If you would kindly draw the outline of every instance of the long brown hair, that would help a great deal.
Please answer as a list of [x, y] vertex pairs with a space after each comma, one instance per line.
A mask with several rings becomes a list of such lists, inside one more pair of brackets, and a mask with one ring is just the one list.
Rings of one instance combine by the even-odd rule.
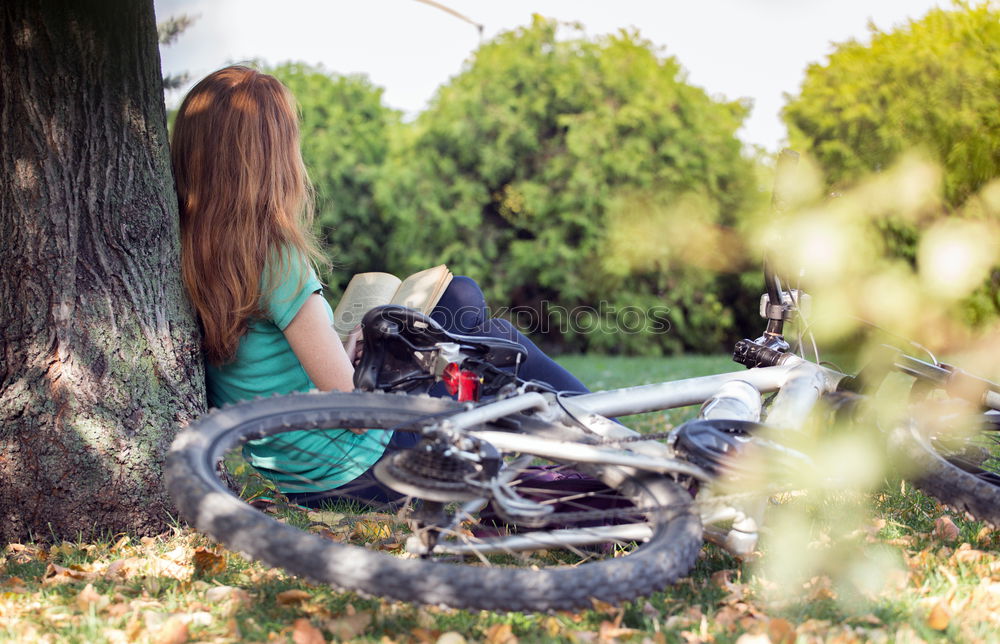
[[[196, 84], [184, 100], [176, 117], [171, 144], [171, 156], [180, 209], [183, 281], [203, 326], [205, 357], [216, 366], [232, 360], [250, 319], [261, 314], [261, 277], [266, 265], [276, 266], [275, 256], [284, 251], [299, 252], [310, 261], [320, 260], [316, 242], [309, 231], [312, 214], [311, 189], [300, 152], [298, 120], [294, 100], [289, 90], [273, 77], [244, 66], [232, 66], [214, 72]], [[272, 276], [264, 282], [275, 286], [283, 276]]]

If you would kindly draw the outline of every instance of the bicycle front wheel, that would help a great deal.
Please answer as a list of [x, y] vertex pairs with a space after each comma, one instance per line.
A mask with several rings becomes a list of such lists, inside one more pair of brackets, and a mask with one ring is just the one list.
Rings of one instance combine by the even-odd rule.
[[954, 422], [965, 427], [960, 429], [946, 427], [947, 423], [938, 422], [931, 426], [911, 422], [895, 430], [891, 436], [892, 446], [914, 470], [910, 476], [917, 487], [957, 511], [967, 513], [977, 520], [1000, 526], [1000, 414], [984, 414], [975, 418], [973, 424]]
[[[167, 486], [182, 516], [201, 531], [235, 551], [305, 578], [347, 589], [406, 601], [485, 610], [560, 610], [591, 606], [591, 599], [616, 603], [665, 588], [689, 571], [701, 546], [701, 526], [688, 493], [669, 478], [618, 468], [552, 461], [524, 452], [498, 454], [500, 466], [487, 482], [474, 481], [461, 462], [434, 460], [426, 441], [386, 456], [374, 470], [402, 492], [386, 506], [349, 499], [332, 490], [319, 510], [288, 509], [276, 515], [241, 498], [227, 487], [219, 463], [234, 463], [245, 442], [304, 429], [335, 441], [342, 429], [411, 432], [466, 408], [453, 401], [425, 397], [356, 392], [296, 394], [252, 401], [209, 413], [177, 436], [166, 463]], [[584, 439], [580, 430], [522, 417], [487, 427], [576, 441]], [[489, 484], [510, 498], [485, 504], [472, 500]]]

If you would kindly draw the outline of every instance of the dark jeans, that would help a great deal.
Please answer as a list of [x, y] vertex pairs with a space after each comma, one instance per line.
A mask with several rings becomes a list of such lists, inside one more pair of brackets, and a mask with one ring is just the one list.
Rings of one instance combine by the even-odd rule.
[[[543, 353], [538, 347], [505, 319], [489, 317], [484, 296], [478, 284], [471, 278], [464, 276], [455, 276], [430, 316], [448, 331], [459, 334], [507, 339], [521, 344], [529, 352], [526, 359], [519, 369], [518, 375], [524, 379], [541, 381], [560, 391], [586, 394], [590, 390], [572, 374]], [[445, 397], [443, 385], [432, 390], [431, 395]]]
[[[560, 391], [582, 393], [590, 391], [577, 378], [550, 358], [506, 320], [489, 317], [484, 296], [478, 284], [469, 277], [455, 276], [430, 316], [449, 331], [457, 334], [501, 338], [519, 342], [529, 353], [517, 372], [521, 378], [541, 381]], [[352, 498], [377, 504], [391, 503], [403, 499], [402, 495], [378, 482], [373, 473], [373, 468], [369, 468], [366, 472], [350, 483], [328, 492], [308, 493], [291, 493], [287, 495], [291, 502], [310, 507], [318, 507], [324, 500], [335, 496]], [[419, 441], [420, 433], [396, 431], [382, 456], [396, 450], [410, 448]], [[448, 397], [443, 383], [438, 383], [430, 391], [431, 396]]]

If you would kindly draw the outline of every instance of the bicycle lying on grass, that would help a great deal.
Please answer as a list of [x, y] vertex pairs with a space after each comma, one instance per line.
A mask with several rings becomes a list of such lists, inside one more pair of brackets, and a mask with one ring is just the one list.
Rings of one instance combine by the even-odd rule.
[[[235, 551], [306, 578], [373, 595], [454, 607], [502, 610], [555, 610], [589, 606], [592, 599], [617, 603], [663, 589], [689, 572], [706, 538], [741, 558], [753, 553], [769, 495], [791, 489], [794, 475], [816, 467], [796, 443], [806, 422], [833, 423], [835, 418], [875, 424], [869, 402], [889, 372], [905, 374], [913, 383], [906, 402], [913, 411], [884, 430], [894, 457], [912, 465], [916, 483], [947, 505], [1000, 525], [1000, 480], [996, 446], [1000, 417], [982, 411], [1000, 408], [1000, 386], [950, 367], [917, 359], [892, 348], [852, 377], [792, 353], [781, 332], [805, 301], [799, 291], [789, 290], [764, 266], [768, 293], [760, 306], [768, 327], [760, 339], [739, 341], [734, 356], [747, 370], [568, 397], [515, 375], [524, 351], [518, 345], [498, 340], [450, 335], [425, 316], [398, 306], [376, 308], [363, 320], [366, 352], [354, 381], [365, 392], [296, 394], [252, 401], [212, 411], [178, 435], [167, 460], [169, 490], [183, 517], [196, 528]], [[400, 495], [398, 501], [379, 507], [350, 501], [350, 485], [330, 491], [325, 509], [282, 519], [243, 500], [226, 486], [220, 465], [249, 440], [305, 429], [332, 440], [348, 429], [419, 434], [416, 446], [387, 453], [374, 468], [377, 479]], [[700, 404], [698, 417], [666, 432], [642, 435], [613, 420], [619, 416]], [[461, 401], [418, 395], [442, 380]], [[949, 405], [964, 399], [975, 409], [929, 414], [927, 405]], [[975, 418], [974, 432], [952, 432]]]

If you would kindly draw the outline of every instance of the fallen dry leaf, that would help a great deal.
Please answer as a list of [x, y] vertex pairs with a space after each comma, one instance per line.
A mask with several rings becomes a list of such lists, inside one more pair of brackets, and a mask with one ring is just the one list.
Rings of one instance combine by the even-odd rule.
[[119, 602], [111, 604], [107, 609], [107, 615], [111, 618], [118, 618], [123, 617], [133, 610], [130, 605], [120, 600]]
[[109, 579], [117, 577], [123, 578], [127, 577], [127, 570], [125, 560], [119, 559], [110, 563], [104, 571], [104, 577]]
[[117, 552], [121, 550], [130, 544], [131, 540], [129, 536], [125, 535], [118, 539], [114, 545], [110, 548], [111, 552]]
[[723, 569], [712, 573], [710, 578], [712, 583], [720, 589], [728, 591], [731, 584], [731, 576], [737, 572], [732, 569]]
[[625, 628], [608, 621], [603, 621], [599, 627], [598, 638], [600, 642], [610, 642], [622, 638], [630, 637], [639, 633], [637, 629]]
[[230, 637], [238, 641], [242, 640], [242, 633], [239, 627], [238, 620], [234, 617], [230, 617], [226, 623], [226, 631]]
[[410, 630], [410, 633], [416, 640], [422, 644], [430, 644], [435, 642], [440, 635], [440, 631], [422, 627], [417, 627]]
[[986, 557], [987, 553], [981, 550], [972, 549], [970, 544], [966, 543], [962, 543], [951, 556], [954, 563], [974, 563], [979, 561]]
[[767, 633], [770, 639], [773, 644], [794, 644], [796, 637], [795, 627], [787, 620], [782, 618], [773, 618], [768, 621]]
[[434, 627], [437, 623], [437, 619], [428, 610], [429, 607], [422, 607], [417, 609], [417, 612], [415, 616], [417, 626], [427, 629], [434, 629]]
[[350, 538], [368, 542], [374, 542], [390, 538], [392, 534], [391, 526], [384, 524], [377, 520], [364, 520], [356, 523], [353, 527], [350, 533]]
[[372, 613], [363, 611], [327, 620], [324, 624], [325, 628], [338, 640], [350, 640], [364, 633], [372, 621]]
[[830, 627], [832, 623], [828, 620], [823, 620], [812, 618], [810, 618], [798, 626], [797, 631], [800, 634], [818, 634], [825, 633]]
[[201, 626], [203, 627], [212, 625], [213, 621], [212, 614], [206, 611], [193, 611], [195, 612], [183, 613], [176, 615], [177, 619], [184, 621], [187, 625]]
[[169, 619], [159, 626], [153, 634], [151, 641], [155, 644], [183, 644], [189, 640], [189, 631], [187, 623], [181, 619], [175, 617]]
[[130, 641], [124, 631], [117, 629], [105, 629], [102, 634], [110, 644], [129, 644]]
[[614, 614], [619, 611], [618, 607], [613, 604], [599, 600], [600, 599], [592, 598], [590, 600], [594, 611], [606, 614]]
[[182, 544], [178, 545], [168, 552], [164, 553], [163, 557], [177, 563], [185, 563], [190, 559], [192, 554], [190, 548]]
[[27, 587], [24, 584], [24, 580], [17, 576], [13, 576], [3, 581], [1, 585], [5, 588], [7, 592], [14, 593], [25, 593], [29, 592]]
[[984, 578], [980, 580], [980, 591], [1000, 599], [1000, 584]]
[[517, 638], [513, 634], [511, 625], [506, 623], [496, 623], [489, 627], [486, 632], [484, 640], [485, 644], [513, 644], [517, 642]]
[[248, 607], [252, 602], [251, 597], [247, 591], [241, 588], [229, 586], [215, 586], [205, 591], [205, 600], [212, 603], [231, 602], [233, 605], [231, 613], [240, 607]]
[[339, 512], [314, 510], [307, 512], [308, 519], [313, 523], [323, 524], [329, 526], [334, 526], [340, 523], [347, 517], [347, 515]]
[[294, 623], [292, 633], [292, 639], [295, 644], [326, 644], [326, 640], [321, 631], [317, 628], [306, 618], [297, 618]]
[[72, 554], [76, 551], [76, 547], [72, 544], [64, 541], [60, 544], [53, 545], [48, 551], [49, 558], [55, 557], [64, 554], [68, 555]]
[[226, 560], [225, 556], [214, 551], [204, 548], [197, 548], [193, 555], [193, 559], [195, 575], [200, 576], [213, 576], [223, 574], [226, 570]]
[[110, 604], [110, 598], [101, 594], [96, 591], [91, 583], [88, 583], [84, 589], [77, 595], [76, 600], [77, 607], [82, 611], [87, 612], [93, 607], [96, 611], [100, 611]]
[[293, 589], [278, 593], [276, 597], [277, 603], [281, 605], [288, 605], [302, 602], [309, 599], [312, 596], [307, 592], [300, 589]]
[[767, 634], [761, 633], [744, 633], [736, 640], [736, 644], [771, 644], [771, 640]]
[[934, 630], [942, 631], [946, 629], [950, 621], [950, 612], [944, 602], [937, 602], [931, 609], [927, 617], [927, 625]]
[[43, 586], [49, 586], [82, 581], [89, 581], [98, 577], [95, 573], [81, 570], [71, 567], [63, 567], [53, 563], [49, 563], [43, 576]]
[[563, 630], [562, 625], [557, 618], [550, 616], [542, 620], [542, 625], [550, 638], [554, 638], [560, 634]]
[[883, 621], [873, 614], [869, 613], [864, 615], [857, 617], [850, 618], [850, 623], [854, 624], [882, 625]]
[[130, 641], [136, 641], [139, 637], [143, 630], [143, 623], [137, 612], [129, 621], [126, 626], [125, 631], [126, 638]]
[[149, 557], [144, 560], [140, 560], [146, 564], [144, 568], [146, 573], [155, 576], [168, 577], [182, 581], [188, 580], [193, 571], [186, 563], [180, 563], [172, 558], [156, 557]]
[[933, 536], [938, 539], [947, 543], [955, 542], [959, 537], [960, 532], [959, 529], [950, 516], [945, 515], [938, 518], [935, 522], [933, 532]]
[[831, 579], [824, 575], [811, 578], [809, 582], [803, 585], [808, 594], [807, 596], [809, 601], [816, 601], [836, 599], [836, 593], [833, 591]]
[[27, 563], [34, 560], [46, 561], [48, 557], [47, 552], [42, 546], [13, 543], [6, 546], [5, 551], [9, 555], [12, 562], [20, 564]]

